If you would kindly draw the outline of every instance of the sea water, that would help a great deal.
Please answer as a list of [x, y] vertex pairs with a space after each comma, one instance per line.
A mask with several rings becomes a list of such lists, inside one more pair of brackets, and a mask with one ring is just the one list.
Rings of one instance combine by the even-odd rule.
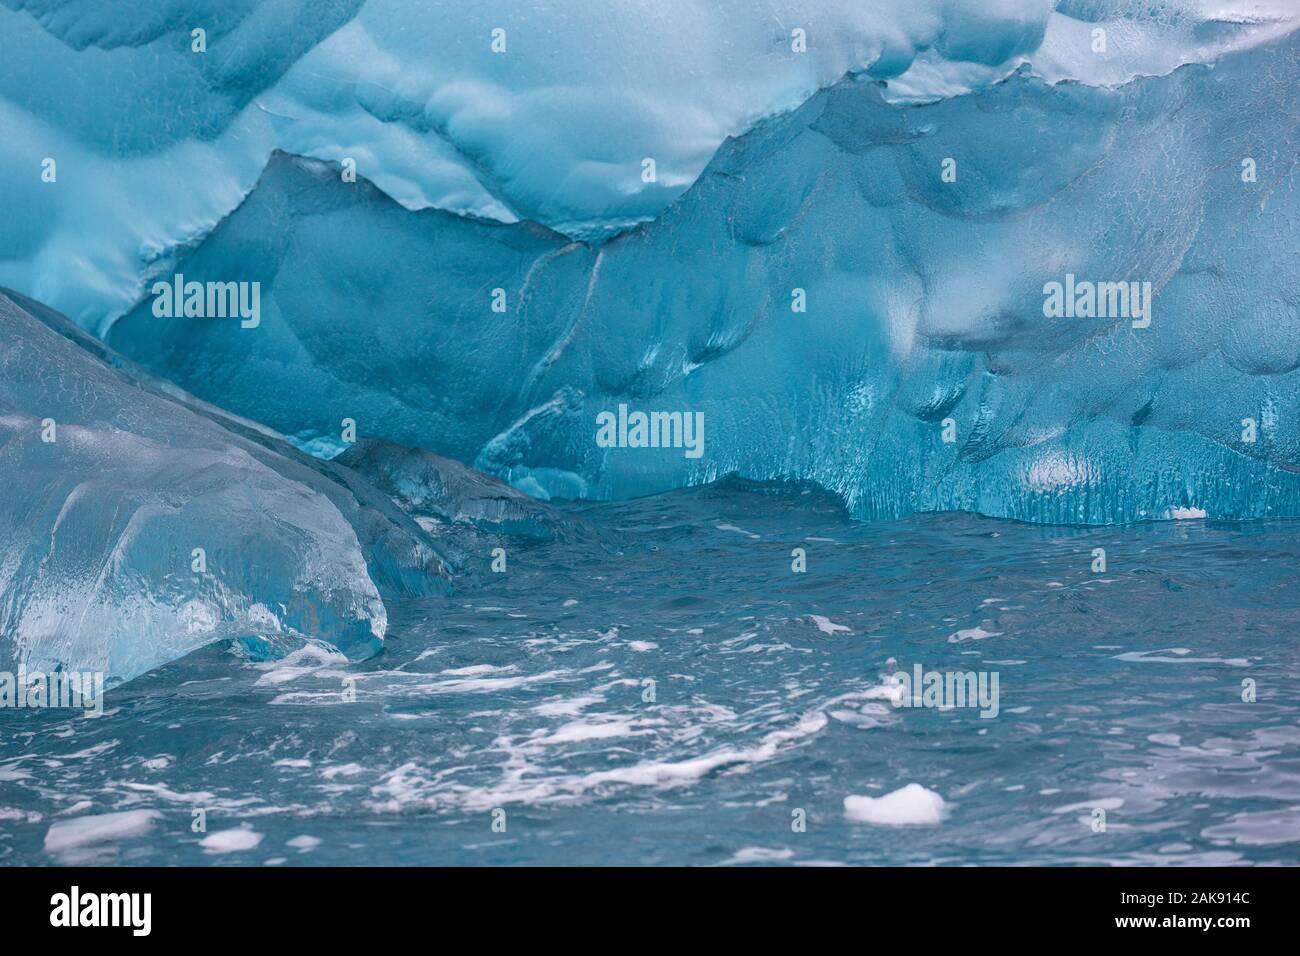
[[[0, 710], [0, 863], [215, 864], [1215, 864], [1300, 861], [1299, 538], [1295, 522], [1170, 521], [1100, 528], [1031, 525], [956, 513], [877, 523], [851, 521], [833, 496], [808, 485], [730, 482], [626, 502], [560, 506], [599, 529], [607, 546], [558, 542], [506, 547], [505, 572], [468, 574], [451, 596], [393, 606], [383, 652], [359, 664], [311, 643], [276, 661], [255, 660], [237, 643], [213, 645], [107, 692], [102, 718], [70, 710]], [[927, 707], [902, 700], [904, 677], [929, 673], [997, 676], [997, 715], [943, 696]]]

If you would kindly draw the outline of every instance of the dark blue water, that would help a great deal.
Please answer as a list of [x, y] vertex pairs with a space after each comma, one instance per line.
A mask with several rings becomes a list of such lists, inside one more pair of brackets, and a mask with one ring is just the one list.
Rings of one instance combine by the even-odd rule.
[[[60, 711], [0, 711], [0, 862], [158, 864], [529, 864], [1294, 863], [1300, 860], [1300, 541], [1295, 523], [1173, 521], [1122, 528], [1068, 529], [945, 514], [875, 525], [849, 521], [832, 498], [812, 489], [730, 483], [624, 503], [568, 507], [600, 528], [616, 551], [575, 543], [510, 547], [506, 574], [476, 574], [451, 597], [394, 608], [385, 652], [360, 664], [308, 647], [275, 664], [248, 661], [232, 646], [214, 646], [110, 692], [107, 715], [91, 720]], [[986, 719], [974, 707], [897, 708], [894, 672], [924, 669], [999, 674], [999, 713]], [[882, 797], [915, 782], [943, 802], [930, 822], [904, 824], [896, 807], [873, 823], [846, 815], [846, 796]], [[806, 550], [807, 572], [791, 571], [794, 547]], [[1106, 549], [1106, 571], [1093, 571], [1093, 548]]]

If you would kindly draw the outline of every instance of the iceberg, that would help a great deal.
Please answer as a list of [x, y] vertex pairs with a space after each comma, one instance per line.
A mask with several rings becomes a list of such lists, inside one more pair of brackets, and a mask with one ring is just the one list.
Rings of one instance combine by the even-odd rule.
[[[156, 316], [147, 297], [108, 331], [111, 345], [198, 395], [267, 424], [320, 455], [340, 452], [338, 422], [352, 418], [361, 434], [463, 461], [539, 497], [621, 499], [710, 481], [732, 472], [753, 480], [808, 479], [841, 495], [860, 519], [953, 509], [1035, 521], [1106, 524], [1201, 512], [1212, 518], [1300, 515], [1300, 322], [1297, 318], [1297, 166], [1300, 42], [1295, 34], [1114, 88], [1046, 81], [1025, 68], [989, 87], [930, 103], [891, 102], [880, 80], [856, 74], [722, 146], [696, 183], [657, 219], [595, 245], [532, 222], [502, 223], [430, 209], [410, 210], [364, 179], [352, 183], [337, 164], [276, 153], [249, 197], [200, 244], [151, 278], [260, 283], [263, 316], [257, 329], [230, 320]], [[623, 405], [644, 412], [702, 414], [708, 440], [698, 459], [664, 447], [601, 447], [596, 426]], [[1063, 312], [1052, 304], [1066, 288], [1079, 299]]]
[[6, 490], [0, 505], [0, 670], [98, 672], [114, 685], [220, 639], [244, 639], [252, 650], [268, 650], [285, 641], [323, 640], [356, 659], [378, 650], [388, 626], [385, 599], [444, 593], [450, 583], [434, 539], [348, 468], [306, 457], [263, 427], [227, 415], [150, 376], [54, 312], [16, 293], [0, 291], [0, 478]]

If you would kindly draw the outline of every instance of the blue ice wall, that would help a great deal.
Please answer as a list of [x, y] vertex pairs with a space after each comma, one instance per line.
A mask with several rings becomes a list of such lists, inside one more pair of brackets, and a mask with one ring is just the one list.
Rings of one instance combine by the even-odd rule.
[[[989, 86], [1025, 64], [1046, 81], [1110, 86], [1245, 49], [1296, 28], [1298, 0], [937, 0], [718, 0], [656, 3], [592, 0], [0, 0], [0, 179], [6, 184], [0, 230], [0, 284], [20, 290], [99, 332], [139, 300], [146, 277], [208, 234], [252, 189], [273, 150], [356, 164], [359, 173], [409, 209], [431, 207], [508, 222], [529, 218], [572, 236], [596, 238], [659, 215], [694, 182], [725, 138], [797, 106], [850, 71], [890, 82], [883, 94], [892, 102], [938, 100]], [[57, 163], [57, 182], [44, 179], [46, 159]], [[643, 176], [647, 158], [656, 163], [654, 177]]]
[[[694, 186], [656, 220], [594, 247], [529, 223], [506, 225], [429, 210], [410, 211], [364, 181], [344, 182], [337, 166], [277, 154], [245, 203], [161, 276], [262, 283], [262, 318], [256, 329], [230, 321], [155, 317], [148, 298], [112, 328], [111, 344], [207, 399], [269, 424], [319, 452], [339, 449], [340, 420], [354, 417], [362, 433], [465, 460], [536, 495], [626, 497], [709, 480], [733, 471], [751, 478], [808, 478], [840, 492], [862, 518], [953, 508], [1034, 520], [1104, 522], [1196, 514], [1237, 517], [1300, 513], [1300, 320], [1297, 316], [1297, 157], [1300, 44], [1292, 37], [1113, 88], [1047, 82], [1024, 71], [986, 89], [928, 104], [894, 104], [870, 76], [850, 78], [723, 146]], [[703, 412], [706, 451], [694, 459], [679, 449], [603, 448], [595, 442], [597, 415], [618, 409]], [[1124, 315], [1048, 317], [1044, 290], [1066, 279], [1151, 284], [1149, 326]]]

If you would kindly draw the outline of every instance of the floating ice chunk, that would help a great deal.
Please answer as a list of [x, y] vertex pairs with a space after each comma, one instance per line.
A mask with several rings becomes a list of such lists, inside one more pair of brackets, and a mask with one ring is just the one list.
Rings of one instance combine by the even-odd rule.
[[376, 650], [388, 625], [380, 588], [393, 595], [435, 594], [447, 585], [432, 540], [388, 500], [348, 470], [309, 459], [258, 426], [234, 419], [151, 377], [39, 304], [0, 291], [0, 481], [5, 489], [0, 514], [0, 667], [103, 673], [107, 684], [132, 678], [214, 640], [319, 637], [355, 658]]
[[134, 810], [83, 816], [55, 822], [50, 827], [43, 842], [46, 852], [59, 853], [81, 847], [121, 841], [141, 836], [150, 831], [155, 821], [162, 816], [157, 810], [140, 809]]
[[968, 641], [985, 639], [996, 636], [1000, 636], [1002, 632], [995, 632], [984, 629], [981, 625], [973, 628], [961, 629], [949, 635], [948, 640], [949, 643], [960, 643]]
[[213, 832], [209, 834], [199, 842], [207, 853], [218, 854], [247, 851], [255, 848], [262, 842], [263, 835], [247, 827], [240, 827]]
[[844, 798], [845, 817], [854, 822], [891, 826], [904, 825], [931, 825], [941, 823], [947, 812], [947, 804], [939, 794], [914, 782], [900, 789], [877, 798], [853, 795]]

